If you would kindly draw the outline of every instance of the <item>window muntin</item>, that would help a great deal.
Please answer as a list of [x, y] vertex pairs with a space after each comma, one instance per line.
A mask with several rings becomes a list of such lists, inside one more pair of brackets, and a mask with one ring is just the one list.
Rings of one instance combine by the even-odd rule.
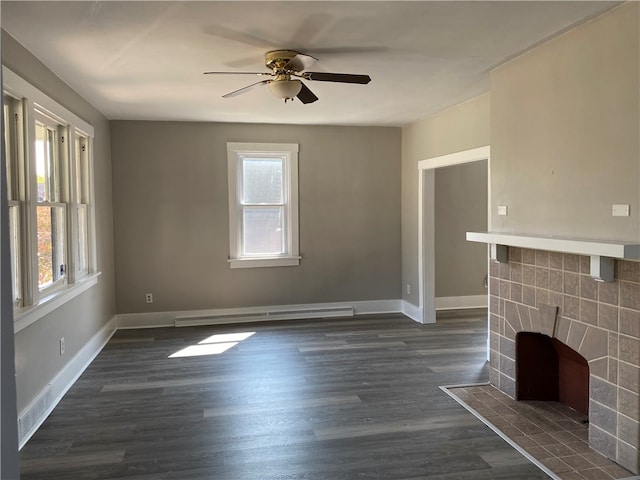
[[258, 266], [282, 266], [299, 264], [298, 240], [297, 173], [297, 156], [298, 146], [294, 144], [244, 144], [228, 143], [229, 176], [230, 248], [230, 268], [240, 268]]

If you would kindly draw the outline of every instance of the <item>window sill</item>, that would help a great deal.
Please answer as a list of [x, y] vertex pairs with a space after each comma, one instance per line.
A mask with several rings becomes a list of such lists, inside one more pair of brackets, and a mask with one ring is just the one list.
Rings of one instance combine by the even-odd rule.
[[17, 333], [81, 294], [93, 286], [97, 284], [100, 272], [88, 275], [73, 285], [67, 285], [54, 293], [43, 298], [35, 305], [14, 309], [14, 334]]
[[285, 257], [273, 257], [253, 258], [229, 259], [230, 268], [234, 269], [241, 268], [273, 267], [294, 266], [298, 266], [301, 258], [300, 256], [289, 256]]

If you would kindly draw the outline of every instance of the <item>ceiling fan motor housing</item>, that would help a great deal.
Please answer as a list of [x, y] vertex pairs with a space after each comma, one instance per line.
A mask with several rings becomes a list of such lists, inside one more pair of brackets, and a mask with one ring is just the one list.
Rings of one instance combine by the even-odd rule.
[[273, 70], [284, 70], [284, 67], [294, 58], [300, 53], [292, 50], [273, 50], [275, 51], [270, 51], [265, 54], [265, 65], [269, 68]]

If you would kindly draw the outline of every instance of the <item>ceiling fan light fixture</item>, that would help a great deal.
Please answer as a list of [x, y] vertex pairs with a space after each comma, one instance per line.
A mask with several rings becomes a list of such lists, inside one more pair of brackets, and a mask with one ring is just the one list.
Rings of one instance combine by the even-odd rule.
[[286, 102], [296, 97], [300, 92], [302, 88], [302, 84], [300, 80], [294, 79], [290, 79], [286, 80], [273, 80], [268, 82], [269, 88], [272, 94], [278, 98], [282, 99]]

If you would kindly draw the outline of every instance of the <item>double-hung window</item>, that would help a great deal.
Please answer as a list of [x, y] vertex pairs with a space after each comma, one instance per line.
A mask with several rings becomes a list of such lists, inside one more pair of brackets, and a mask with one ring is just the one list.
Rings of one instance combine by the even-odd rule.
[[3, 98], [4, 132], [11, 261], [15, 327], [18, 331], [96, 283], [97, 277], [92, 170], [92, 148], [93, 127], [3, 66], [4, 93]]
[[268, 144], [228, 143], [229, 209], [230, 244], [230, 268], [288, 266], [299, 265], [298, 226], [298, 188], [297, 184], [298, 160], [298, 144]]

